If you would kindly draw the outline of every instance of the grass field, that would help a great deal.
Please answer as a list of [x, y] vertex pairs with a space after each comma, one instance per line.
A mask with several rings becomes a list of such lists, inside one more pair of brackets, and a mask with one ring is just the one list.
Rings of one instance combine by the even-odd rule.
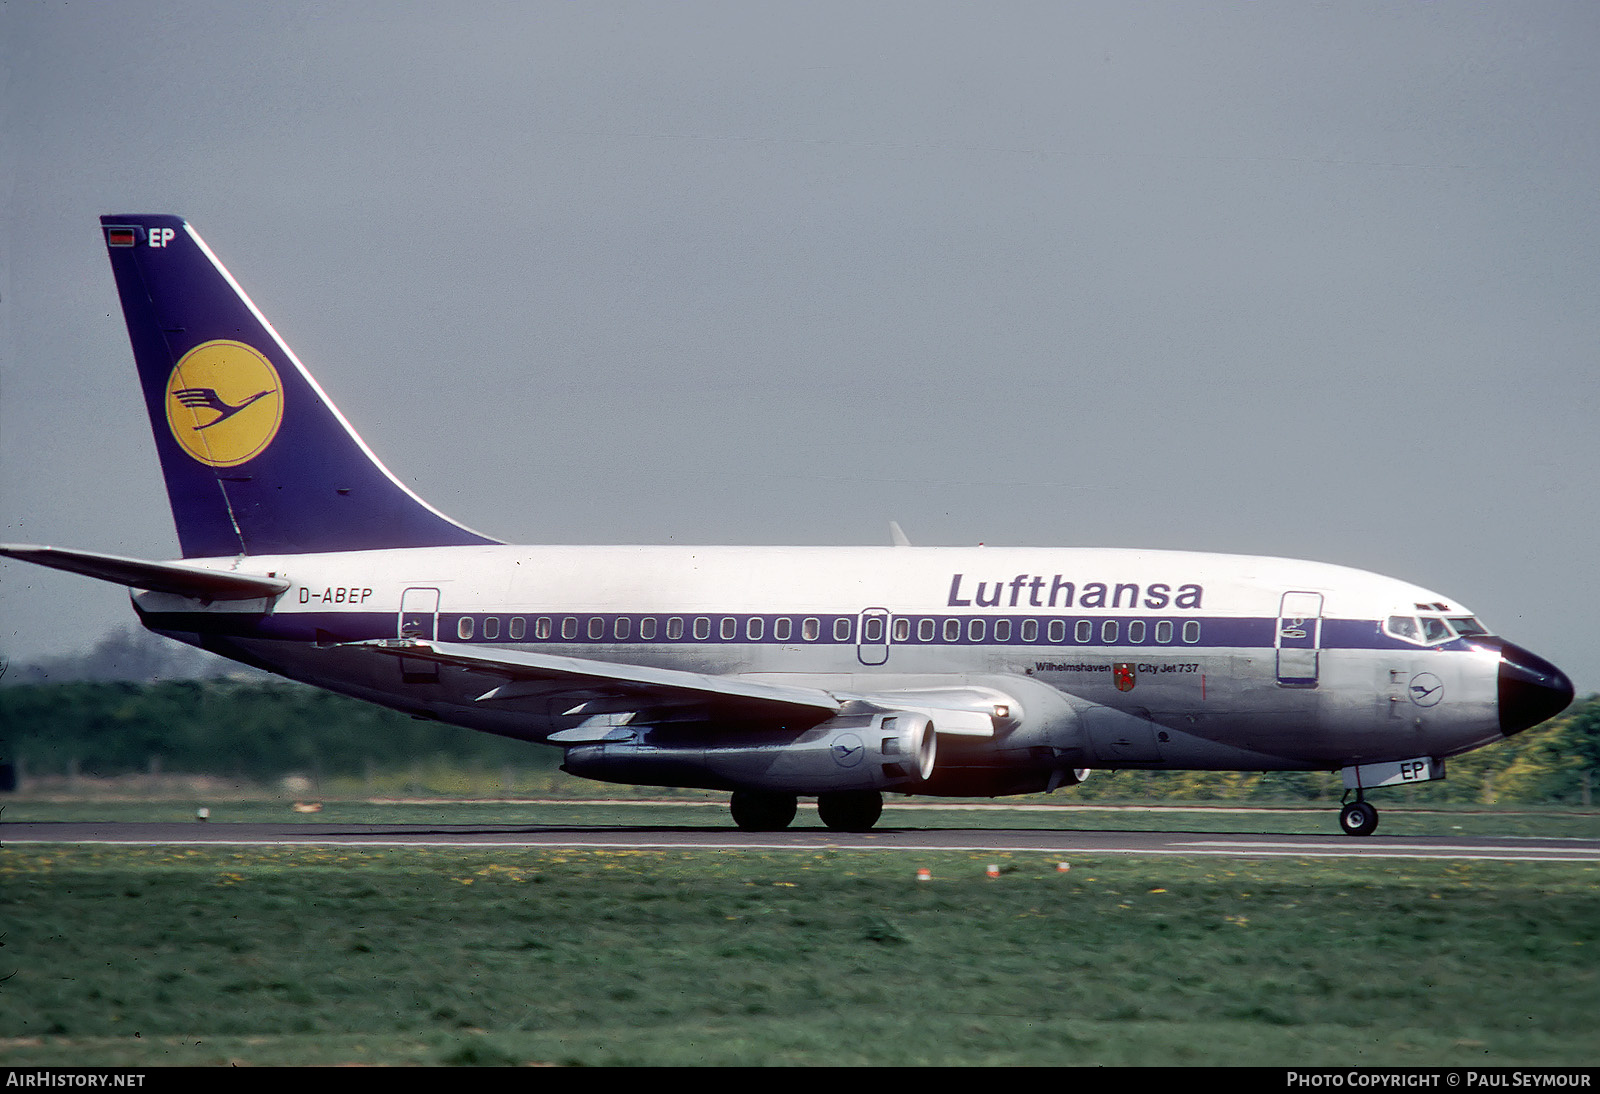
[[1066, 873], [1039, 856], [953, 853], [160, 849], [31, 845], [0, 852], [0, 1064], [763, 1064], [1596, 1065], [1600, 1054], [1600, 865], [1539, 863], [1111, 858], [1075, 861]]

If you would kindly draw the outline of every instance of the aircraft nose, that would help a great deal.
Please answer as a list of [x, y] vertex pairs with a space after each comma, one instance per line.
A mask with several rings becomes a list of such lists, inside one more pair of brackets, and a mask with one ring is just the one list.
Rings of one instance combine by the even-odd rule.
[[1554, 665], [1529, 651], [1506, 641], [1502, 644], [1498, 675], [1499, 718], [1502, 735], [1510, 736], [1543, 722], [1567, 707], [1574, 698], [1574, 688], [1569, 678]]

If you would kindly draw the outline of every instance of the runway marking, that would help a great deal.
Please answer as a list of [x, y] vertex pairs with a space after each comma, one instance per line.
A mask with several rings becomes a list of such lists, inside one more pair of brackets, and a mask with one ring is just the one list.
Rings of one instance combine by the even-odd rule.
[[[492, 837], [453, 838], [447, 828], [427, 835], [402, 835], [353, 831], [312, 835], [202, 831], [185, 834], [167, 832], [149, 836], [63, 838], [59, 832], [17, 832], [17, 825], [0, 834], [9, 845], [187, 846], [192, 847], [348, 847], [408, 849], [582, 849], [719, 852], [796, 850], [995, 853], [1094, 856], [1131, 855], [1156, 856], [1395, 858], [1600, 863], [1600, 841], [1572, 840], [1578, 847], [1540, 845], [1520, 848], [1458, 842], [1443, 844], [1408, 844], [1397, 840], [1346, 842], [1347, 836], [1324, 839], [1198, 839], [1194, 833], [1112, 833], [1072, 834], [1019, 831], [973, 831], [970, 842], [950, 842], [949, 833], [925, 842], [916, 830], [850, 834], [796, 832], [787, 838], [748, 839], [733, 832], [684, 831], [679, 839], [642, 839], [602, 832], [583, 834], [528, 831], [515, 826]], [[1147, 846], [1132, 846], [1132, 840], [1146, 841]]]
[[[1189, 846], [1223, 848], [1329, 848], [1327, 843], [1287, 843], [1281, 840], [1196, 840]], [[1355, 844], [1354, 851], [1360, 851], [1364, 848], [1427, 851], [1456, 851], [1471, 854], [1497, 851], [1478, 844], [1439, 843], [1411, 848], [1402, 848], [1388, 844]], [[1575, 854], [1579, 856], [1600, 857], [1600, 846], [1586, 846], [1586, 848], [1528, 848], [1528, 851], [1545, 852], [1549, 854]], [[1506, 836], [1490, 836], [1503, 841]]]

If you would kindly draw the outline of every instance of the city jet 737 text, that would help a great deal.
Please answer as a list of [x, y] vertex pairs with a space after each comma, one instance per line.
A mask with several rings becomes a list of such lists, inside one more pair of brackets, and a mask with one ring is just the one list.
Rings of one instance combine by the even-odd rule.
[[1078, 783], [1093, 769], [1343, 771], [1342, 829], [1368, 835], [1378, 823], [1367, 790], [1442, 778], [1445, 759], [1524, 731], [1567, 707], [1574, 688], [1556, 666], [1496, 635], [1459, 602], [1406, 582], [1332, 565], [1272, 558], [1148, 550], [911, 547], [838, 547], [510, 546], [472, 531], [420, 500], [379, 461], [200, 237], [181, 217], [114, 214], [102, 226], [175, 521], [182, 561], [157, 562], [55, 547], [6, 545], [3, 554], [125, 585], [146, 628], [237, 661], [414, 715], [564, 749], [564, 770], [599, 781], [729, 790], [734, 822], [753, 831], [787, 827], [800, 796], [814, 797], [827, 827], [863, 831], [879, 820], [884, 793], [987, 797], [1044, 792]]

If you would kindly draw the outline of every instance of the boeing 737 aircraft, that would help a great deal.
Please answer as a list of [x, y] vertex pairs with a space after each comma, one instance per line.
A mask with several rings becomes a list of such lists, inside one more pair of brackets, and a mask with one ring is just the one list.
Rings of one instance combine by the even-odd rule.
[[1343, 770], [1343, 830], [1365, 836], [1378, 824], [1367, 790], [1442, 778], [1445, 759], [1521, 732], [1566, 708], [1574, 687], [1556, 666], [1496, 635], [1459, 602], [1408, 583], [1333, 565], [1271, 558], [1145, 550], [982, 548], [507, 546], [456, 523], [417, 497], [378, 460], [195, 231], [173, 215], [117, 215], [101, 220], [174, 516], [183, 561], [158, 562], [52, 547], [9, 545], [2, 554], [128, 586], [141, 622], [156, 632], [266, 670], [423, 717], [565, 749], [564, 770], [603, 781], [730, 790], [734, 822], [753, 831], [787, 827], [799, 796], [815, 796], [826, 826], [864, 831], [879, 819], [883, 792], [988, 797], [1048, 791], [1080, 782], [1091, 769]]

